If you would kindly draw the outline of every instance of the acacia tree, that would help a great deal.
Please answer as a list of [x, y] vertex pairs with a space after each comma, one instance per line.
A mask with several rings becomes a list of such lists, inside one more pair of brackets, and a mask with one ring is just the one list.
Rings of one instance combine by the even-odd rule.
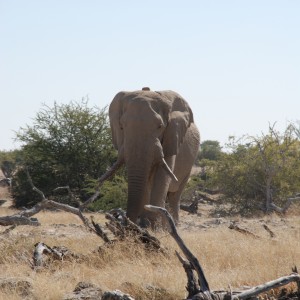
[[222, 149], [220, 145], [219, 141], [213, 140], [206, 140], [201, 143], [199, 152], [198, 159], [201, 160], [205, 159], [214, 161], [219, 159], [222, 153]]
[[268, 133], [259, 137], [255, 137], [247, 135], [238, 141], [232, 137], [228, 146], [231, 151], [224, 154], [222, 159], [216, 164], [214, 181], [222, 190], [227, 197], [239, 205], [250, 208], [259, 205], [264, 211], [269, 212], [273, 210], [281, 212], [285, 212], [291, 202], [287, 200], [300, 191], [300, 143], [299, 139], [295, 133], [293, 126], [288, 126], [283, 134], [275, 130], [274, 126], [270, 126]]
[[[17, 134], [17, 139], [23, 143], [21, 150], [22, 156], [22, 165], [27, 167], [34, 183], [49, 197], [55, 188], [68, 185], [74, 194], [83, 200], [87, 196], [84, 190], [89, 180], [98, 178], [113, 162], [116, 158], [116, 153], [112, 146], [110, 130], [106, 108], [102, 109], [95, 107], [89, 108], [87, 98], [78, 103], [73, 101], [68, 104], [60, 104], [54, 103], [53, 108], [43, 104], [43, 108], [37, 113], [32, 125], [21, 128]], [[25, 173], [20, 169], [14, 181], [13, 188], [16, 205], [34, 205], [38, 200], [38, 195], [32, 193]]]

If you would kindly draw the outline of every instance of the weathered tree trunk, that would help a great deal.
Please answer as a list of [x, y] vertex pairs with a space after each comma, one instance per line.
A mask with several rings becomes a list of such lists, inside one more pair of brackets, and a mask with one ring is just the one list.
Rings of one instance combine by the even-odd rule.
[[202, 292], [210, 291], [208, 283], [204, 274], [204, 272], [198, 260], [187, 247], [179, 235], [178, 235], [175, 224], [172, 217], [165, 208], [157, 207], [150, 205], [145, 205], [145, 209], [156, 213], [160, 213], [164, 218], [166, 218], [170, 226], [170, 233], [173, 238], [174, 238], [178, 245], [197, 273], [198, 274], [199, 282], [200, 287]]

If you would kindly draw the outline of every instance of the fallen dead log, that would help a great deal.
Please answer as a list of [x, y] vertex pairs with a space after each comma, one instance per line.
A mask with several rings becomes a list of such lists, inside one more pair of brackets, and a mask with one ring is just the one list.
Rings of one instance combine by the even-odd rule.
[[[144, 244], [149, 248], [163, 251], [160, 242], [157, 238], [150, 234], [148, 230], [140, 227], [134, 223], [126, 217], [125, 213], [121, 212], [121, 214], [118, 209], [118, 212], [113, 211], [114, 215], [110, 213], [105, 213], [105, 217], [110, 221], [105, 223], [107, 227], [115, 237], [118, 240], [123, 240], [129, 237], [134, 237], [135, 240]], [[100, 225], [93, 223], [96, 230], [99, 234], [98, 235], [103, 238], [104, 242], [108, 243], [112, 242], [104, 232]]]
[[16, 215], [0, 217], [0, 225], [3, 226], [11, 226], [26, 225], [35, 226], [39, 226], [40, 224], [36, 218], [29, 218], [20, 214], [14, 214]]
[[116, 291], [108, 291], [103, 293], [101, 300], [135, 300], [131, 296], [122, 292], [118, 290], [114, 290]]
[[242, 228], [237, 225], [233, 223], [231, 223], [228, 228], [231, 229], [235, 230], [243, 234], [254, 237], [255, 238], [260, 238], [259, 236], [246, 229]]
[[[161, 214], [167, 221], [170, 227], [170, 234], [175, 240], [182, 251], [188, 260], [188, 262], [178, 254], [177, 255], [184, 268], [187, 275], [188, 283], [186, 287], [188, 294], [188, 299], [195, 300], [243, 300], [250, 299], [271, 290], [288, 284], [294, 281], [297, 285], [297, 291], [296, 293], [299, 300], [300, 298], [300, 277], [298, 273], [293, 273], [287, 276], [281, 277], [277, 279], [257, 286], [241, 292], [238, 291], [230, 292], [223, 291], [211, 292], [202, 268], [196, 257], [192, 254], [178, 234], [173, 219], [166, 209], [159, 207], [149, 205], [145, 205], [145, 209]], [[195, 270], [198, 276], [198, 281], [195, 277], [193, 271]], [[281, 299], [289, 299], [286, 295]], [[293, 272], [297, 271], [296, 267]]]
[[[239, 300], [248, 299], [254, 297], [258, 295], [279, 287], [286, 285], [292, 282], [294, 282], [298, 284], [300, 282], [300, 278], [299, 274], [292, 274], [287, 276], [281, 277], [277, 279], [257, 286], [245, 291], [233, 296], [231, 300], [236, 300], [241, 299]], [[299, 291], [298, 289], [298, 296], [300, 296]]]
[[[78, 216], [83, 222], [86, 226], [88, 224], [88, 220], [84, 217], [81, 211], [77, 208], [64, 204], [49, 200], [43, 195], [43, 200], [31, 208], [23, 211], [19, 213], [9, 216], [0, 217], [0, 225], [4, 226], [19, 225], [27, 225], [36, 226], [41, 225], [36, 218], [30, 218], [34, 215], [45, 209], [54, 208], [68, 212], [72, 213]], [[35, 190], [39, 190], [36, 187]]]
[[[0, 217], [0, 225], [4, 226], [19, 225], [30, 225], [35, 226], [40, 225], [36, 219], [30, 219], [32, 216], [45, 209], [54, 208], [75, 214], [80, 218], [87, 227], [94, 231], [93, 227], [89, 223], [87, 219], [83, 216], [82, 211], [99, 196], [100, 192], [100, 188], [105, 180], [106, 180], [113, 176], [123, 163], [123, 160], [118, 160], [109, 170], [98, 179], [98, 184], [95, 193], [86, 201], [78, 208], [73, 207], [69, 205], [64, 204], [53, 201], [46, 198], [43, 192], [36, 187], [34, 185], [30, 175], [26, 168], [26, 172], [28, 179], [29, 183], [34, 191], [38, 193], [41, 196], [42, 200], [34, 206], [19, 213], [11, 216]], [[61, 188], [66, 188], [65, 186]]]
[[298, 193], [293, 197], [291, 197], [287, 198], [286, 203], [281, 207], [278, 206], [273, 202], [270, 203], [270, 208], [275, 211], [279, 213], [281, 213], [285, 214], [291, 205], [293, 201], [299, 201], [300, 199], [300, 194]]
[[269, 233], [271, 238], [274, 238], [275, 237], [275, 233], [265, 224], [263, 224], [263, 228]]
[[104, 240], [104, 242], [109, 244], [113, 242], [108, 238], [108, 235], [104, 232], [103, 228], [99, 224], [95, 222], [93, 216], [91, 216], [91, 220], [92, 224], [93, 225], [95, 229], [95, 233]]
[[181, 209], [190, 213], [191, 214], [197, 214], [198, 208], [198, 199], [194, 199], [192, 203], [189, 205], [180, 204], [180, 209]]
[[66, 247], [62, 246], [57, 246], [51, 247], [42, 242], [38, 242], [40, 243], [35, 244], [35, 249], [33, 255], [33, 268], [42, 267], [46, 265], [45, 257], [51, 258], [53, 260], [63, 260], [78, 259], [81, 257], [71, 251]]
[[52, 249], [45, 244], [41, 242], [40, 242], [36, 244], [35, 243], [35, 248], [33, 256], [33, 262], [35, 267], [39, 267], [43, 266], [44, 262], [43, 257], [44, 254], [52, 254]]
[[54, 208], [75, 214], [82, 220], [85, 225], [91, 228], [87, 219], [83, 215], [81, 210], [72, 206], [50, 200], [47, 199], [42, 191], [35, 187], [29, 173], [26, 169], [28, 180], [33, 190], [41, 196], [42, 200], [34, 206], [19, 213], [10, 216], [0, 217], [0, 225], [4, 226], [17, 225], [29, 225], [36, 226], [40, 225], [37, 219], [31, 217], [36, 214], [45, 209]]
[[216, 200], [208, 195], [207, 193], [199, 191], [198, 190], [196, 196], [198, 196], [198, 198], [201, 198], [207, 201], [209, 201], [215, 203], [216, 203]]

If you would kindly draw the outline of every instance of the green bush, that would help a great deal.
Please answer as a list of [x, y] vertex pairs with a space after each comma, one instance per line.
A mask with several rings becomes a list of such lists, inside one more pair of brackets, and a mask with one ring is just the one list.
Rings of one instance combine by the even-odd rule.
[[[113, 179], [109, 181], [104, 182], [104, 183], [101, 187], [101, 191], [100, 198], [93, 203], [89, 205], [89, 209], [93, 211], [97, 211], [102, 210], [106, 211], [115, 208], [119, 208], [126, 209], [127, 201], [127, 182], [124, 176], [119, 175], [115, 175]], [[94, 180], [89, 183], [93, 186], [97, 183]], [[93, 194], [93, 188], [92, 191]]]
[[300, 141], [290, 125], [284, 133], [280, 133], [272, 127], [269, 128], [268, 134], [257, 137], [246, 136], [238, 141], [232, 137], [229, 146], [230, 151], [223, 154], [220, 160], [216, 163], [212, 177], [214, 183], [224, 194], [226, 198], [238, 206], [242, 209], [247, 209], [260, 208], [267, 212], [273, 210], [275, 205], [282, 205], [286, 200], [286, 198], [300, 191]]
[[[54, 107], [44, 106], [37, 114], [33, 121], [33, 125], [21, 128], [17, 134], [17, 139], [23, 143], [21, 150], [22, 165], [27, 168], [36, 187], [43, 191], [46, 197], [55, 197], [53, 190], [58, 187], [63, 186], [69, 186], [74, 196], [79, 198], [84, 202], [88, 197], [84, 189], [87, 184], [87, 180], [99, 178], [116, 159], [117, 154], [112, 145], [108, 116], [106, 108], [102, 109], [95, 107], [90, 108], [85, 98], [79, 103], [73, 101], [68, 104], [60, 104], [54, 103]], [[31, 188], [24, 170], [20, 169], [16, 175], [13, 182], [13, 190], [16, 206], [30, 206], [38, 202], [40, 198]]]

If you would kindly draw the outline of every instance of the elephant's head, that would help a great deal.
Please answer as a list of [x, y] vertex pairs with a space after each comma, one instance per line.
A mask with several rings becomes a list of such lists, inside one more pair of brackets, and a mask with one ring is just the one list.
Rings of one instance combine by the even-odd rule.
[[119, 154], [119, 158], [125, 162], [128, 174], [128, 196], [127, 215], [134, 223], [141, 214], [149, 196], [149, 191], [150, 185], [155, 168], [163, 167], [175, 181], [177, 179], [166, 163], [165, 158], [176, 155], [183, 140], [187, 129], [193, 120], [192, 113], [188, 105], [182, 97], [172, 91], [156, 92], [145, 90], [131, 92], [121, 92], [116, 95], [109, 108], [109, 113], [113, 143]]

